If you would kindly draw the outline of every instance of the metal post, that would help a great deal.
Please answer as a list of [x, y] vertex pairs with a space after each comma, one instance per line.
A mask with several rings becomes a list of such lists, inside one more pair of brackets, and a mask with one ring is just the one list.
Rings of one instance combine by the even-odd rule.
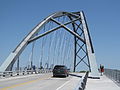
[[19, 75], [19, 58], [18, 56], [17, 65], [17, 75]]
[[31, 63], [31, 68], [32, 70], [33, 62], [33, 56], [34, 48], [35, 40], [32, 45], [32, 49], [31, 60], [30, 65]]
[[17, 70], [19, 70], [19, 58], [18, 56], [17, 65]]
[[76, 55], [77, 45], [76, 36], [74, 36], [74, 68], [73, 72], [77, 71], [76, 70]]

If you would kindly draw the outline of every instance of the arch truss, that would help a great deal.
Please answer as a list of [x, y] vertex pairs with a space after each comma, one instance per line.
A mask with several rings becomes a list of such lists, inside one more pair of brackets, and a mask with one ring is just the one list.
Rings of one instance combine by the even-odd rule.
[[[14, 64], [18, 59], [18, 58], [23, 51], [26, 47], [27, 45], [36, 40], [40, 38], [45, 36], [46, 35], [50, 34], [50, 33], [60, 29], [63, 28], [74, 36], [74, 61], [73, 65], [74, 67], [74, 71], [75, 71], [77, 66], [82, 63], [83, 63], [88, 67], [90, 72], [91, 72], [91, 76], [95, 76], [94, 77], [98, 76], [98, 70], [95, 57], [94, 51], [90, 35], [87, 24], [83, 11], [79, 12], [58, 12], [51, 15], [46, 18], [36, 26], [32, 29], [32, 30], [20, 43], [10, 54], [8, 57], [1, 66], [0, 69], [0, 71], [11, 71]], [[54, 28], [51, 29], [40, 34], [38, 34], [43, 27], [50, 22], [54, 23], [56, 24]], [[65, 16], [69, 18], [69, 21], [65, 22], [64, 23], [59, 21], [57, 18]], [[72, 26], [72, 28], [69, 28], [68, 25], [71, 24]], [[87, 61], [83, 60], [86, 58], [87, 58]], [[81, 53], [82, 51], [82, 55]]]

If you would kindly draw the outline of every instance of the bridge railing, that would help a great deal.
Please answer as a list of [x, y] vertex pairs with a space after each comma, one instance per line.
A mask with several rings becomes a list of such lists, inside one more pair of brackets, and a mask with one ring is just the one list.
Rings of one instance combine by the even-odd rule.
[[120, 70], [112, 69], [105, 69], [105, 70], [104, 74], [108, 77], [114, 81], [118, 84], [120, 85]]
[[34, 74], [45, 73], [49, 73], [53, 71], [50, 69], [36, 69], [34, 70], [24, 70], [10, 71], [0, 72], [0, 78], [5, 77], [9, 77], [13, 76], [24, 75]]
[[89, 74], [89, 72], [86, 72], [82, 77], [80, 81], [75, 89], [76, 90], [85, 90], [86, 85], [88, 76]]

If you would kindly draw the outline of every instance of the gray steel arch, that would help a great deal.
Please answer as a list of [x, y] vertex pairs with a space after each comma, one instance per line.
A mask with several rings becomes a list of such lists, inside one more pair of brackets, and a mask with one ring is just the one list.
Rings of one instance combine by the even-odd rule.
[[[95, 57], [93, 48], [89, 32], [85, 18], [84, 13], [82, 12], [57, 12], [52, 14], [46, 18], [35, 27], [32, 30], [21, 42], [15, 49], [15, 50], [12, 51], [8, 57], [0, 67], [0, 70], [1, 72], [6, 71], [11, 71], [13, 66], [15, 62], [19, 56], [29, 43], [33, 42], [35, 40], [39, 39], [39, 38], [44, 36], [54, 31], [60, 29], [58, 28], [63, 28], [69, 32], [73, 35], [74, 35], [75, 39], [76, 44], [75, 42], [76, 45], [77, 44], [77, 40], [76, 39], [78, 39], [83, 42], [86, 46], [86, 56], [88, 56], [88, 60], [89, 64], [88, 66], [92, 76], [98, 76], [98, 71]], [[45, 24], [49, 22], [50, 21], [52, 21], [59, 25], [59, 26], [52, 29], [48, 31], [47, 31], [44, 33], [37, 36], [35, 36]], [[66, 25], [71, 24], [73, 24], [73, 29], [75, 29], [74, 25], [75, 23], [75, 21], [80, 21], [82, 25], [82, 27], [83, 33], [85, 38], [83, 38], [74, 30], [69, 29]], [[69, 17], [71, 21], [67, 22], [63, 24], [55, 20], [55, 18], [61, 17], [62, 16], [67, 16]], [[76, 53], [77, 51], [75, 50], [74, 67], [74, 72], [77, 65], [78, 64], [82, 61], [82, 58], [80, 62], [76, 64], [76, 60], [75, 60], [77, 55]], [[75, 44], [75, 48], [76, 48], [76, 46]]]

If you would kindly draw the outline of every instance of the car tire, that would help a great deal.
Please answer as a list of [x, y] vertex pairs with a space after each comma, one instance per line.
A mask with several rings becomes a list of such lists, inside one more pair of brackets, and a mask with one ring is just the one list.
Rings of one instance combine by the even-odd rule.
[[52, 76], [55, 77], [55, 75]]
[[67, 77], [67, 74], [64, 76]]

